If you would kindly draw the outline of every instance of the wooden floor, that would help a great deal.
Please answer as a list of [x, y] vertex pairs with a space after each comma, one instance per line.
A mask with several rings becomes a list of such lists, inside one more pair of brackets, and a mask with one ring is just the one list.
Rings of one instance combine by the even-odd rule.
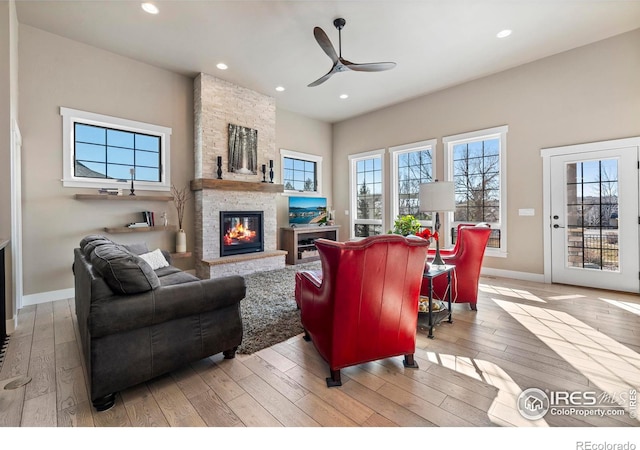
[[[77, 336], [77, 326], [72, 299], [27, 307], [20, 311], [18, 328], [12, 335], [0, 376], [0, 388], [18, 377], [29, 376], [33, 381], [15, 390], [0, 389], [0, 425], [8, 427], [190, 427], [411, 427], [434, 426], [457, 427], [527, 426], [552, 427], [637, 427], [640, 423], [629, 416], [628, 390], [640, 388], [640, 301], [637, 295], [485, 277], [481, 281], [481, 296], [476, 313], [463, 304], [454, 306], [454, 324], [443, 323], [435, 329], [435, 340], [427, 339], [425, 330], [418, 334], [416, 357], [420, 369], [404, 369], [400, 357], [360, 365], [343, 370], [343, 387], [328, 389], [324, 382], [329, 370], [312, 345], [298, 336], [252, 355], [238, 355], [234, 360], [225, 360], [219, 355], [202, 360], [175, 372], [119, 393], [113, 409], [98, 413], [91, 407]], [[532, 387], [550, 391], [594, 392], [625, 400], [622, 407], [614, 403], [604, 416], [550, 415], [533, 422], [522, 417], [515, 406], [520, 391]]]

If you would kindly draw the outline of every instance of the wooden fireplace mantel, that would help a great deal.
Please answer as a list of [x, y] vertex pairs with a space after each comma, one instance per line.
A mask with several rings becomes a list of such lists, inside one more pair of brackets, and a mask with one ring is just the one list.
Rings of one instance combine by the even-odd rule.
[[250, 182], [231, 180], [217, 179], [199, 178], [191, 181], [190, 185], [191, 191], [197, 191], [205, 189], [211, 189], [229, 191], [265, 192], [272, 193], [279, 193], [284, 192], [284, 185], [271, 183], [257, 182]]

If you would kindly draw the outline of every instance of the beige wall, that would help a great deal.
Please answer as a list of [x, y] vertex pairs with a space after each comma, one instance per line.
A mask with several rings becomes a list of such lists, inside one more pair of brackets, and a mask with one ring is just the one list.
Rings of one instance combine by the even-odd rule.
[[[274, 181], [281, 184], [281, 166], [280, 149], [316, 155], [323, 157], [322, 189], [322, 195], [327, 198], [327, 205], [333, 205], [333, 168], [332, 145], [332, 128], [329, 123], [313, 119], [285, 110], [276, 108], [276, 143], [277, 155], [275, 163], [275, 172]], [[278, 199], [278, 227], [288, 227], [288, 197], [281, 195]]]
[[[508, 237], [508, 258], [485, 258], [485, 267], [537, 274], [543, 273], [542, 165], [540, 148], [636, 136], [640, 135], [640, 29], [426, 96], [336, 124], [333, 128], [333, 186], [338, 220], [347, 232], [349, 222], [343, 211], [349, 209], [349, 177], [347, 156], [350, 154], [434, 138], [438, 138], [436, 178], [443, 179], [443, 137], [496, 126], [509, 125], [507, 143]], [[520, 217], [517, 213], [519, 208], [535, 208], [535, 217]], [[389, 153], [384, 163], [389, 167]]]
[[[73, 250], [85, 235], [102, 232], [104, 226], [123, 226], [132, 221], [139, 221], [141, 210], [168, 211], [170, 224], [178, 224], [173, 203], [157, 202], [117, 202], [79, 201], [74, 199], [75, 193], [97, 193], [94, 189], [62, 188], [62, 123], [59, 110], [61, 106], [155, 124], [172, 128], [171, 145], [171, 182], [177, 186], [185, 186], [193, 177], [193, 83], [192, 79], [23, 25], [20, 29], [20, 122], [23, 141], [23, 218], [25, 295], [73, 288], [72, 274]], [[170, 231], [110, 235], [120, 243], [146, 241], [150, 248], [175, 249], [174, 235]], [[184, 226], [188, 230], [193, 228], [193, 201], [185, 212]], [[179, 260], [177, 265], [187, 268], [193, 268], [193, 260]], [[193, 233], [189, 233], [187, 244], [188, 251], [193, 248]]]

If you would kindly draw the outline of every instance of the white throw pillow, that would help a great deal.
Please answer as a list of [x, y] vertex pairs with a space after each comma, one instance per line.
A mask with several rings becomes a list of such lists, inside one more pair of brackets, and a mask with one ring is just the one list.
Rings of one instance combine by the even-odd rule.
[[169, 266], [169, 264], [159, 248], [153, 251], [139, 255], [139, 257], [146, 261], [150, 265], [153, 270], [156, 270], [160, 268]]

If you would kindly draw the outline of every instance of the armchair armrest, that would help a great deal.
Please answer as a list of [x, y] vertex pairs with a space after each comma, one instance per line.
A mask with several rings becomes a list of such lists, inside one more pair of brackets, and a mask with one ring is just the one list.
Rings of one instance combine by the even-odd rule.
[[302, 271], [296, 273], [295, 299], [299, 309], [301, 310], [301, 320], [307, 331], [311, 333], [324, 329], [329, 330], [332, 326], [333, 301], [327, 291], [327, 287], [321, 271]]

